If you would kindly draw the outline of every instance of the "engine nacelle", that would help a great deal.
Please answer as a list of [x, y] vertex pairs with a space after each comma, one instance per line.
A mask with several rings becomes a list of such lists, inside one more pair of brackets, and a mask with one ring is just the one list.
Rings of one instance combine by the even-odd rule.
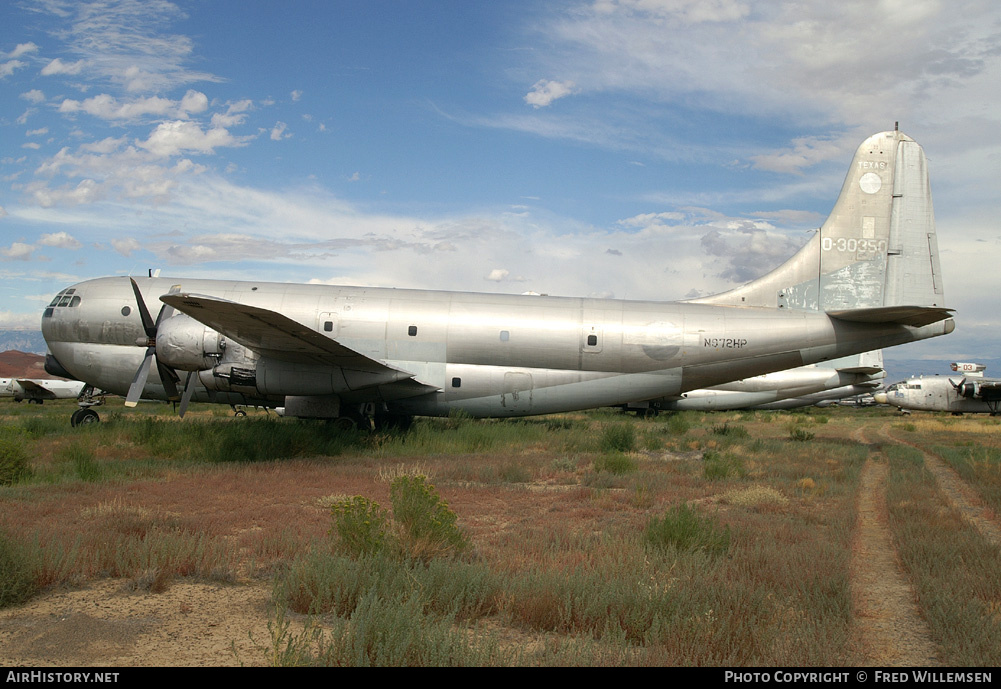
[[176, 314], [158, 325], [156, 341], [156, 356], [159, 361], [174, 369], [189, 371], [199, 371], [211, 369], [217, 364], [226, 347], [225, 339], [217, 332], [185, 314]]
[[966, 381], [957, 386], [957, 391], [962, 397], [969, 398], [975, 398], [980, 396], [980, 386], [979, 382], [973, 381]]

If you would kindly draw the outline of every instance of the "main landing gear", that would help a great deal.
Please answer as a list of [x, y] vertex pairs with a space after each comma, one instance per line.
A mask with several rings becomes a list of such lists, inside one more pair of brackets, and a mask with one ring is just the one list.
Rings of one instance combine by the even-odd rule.
[[97, 412], [93, 409], [89, 407], [81, 408], [74, 412], [71, 417], [71, 426], [75, 427], [88, 424], [96, 423], [100, 423], [100, 418]]
[[100, 417], [93, 407], [98, 406], [104, 403], [103, 393], [99, 396], [95, 396], [95, 391], [93, 387], [88, 385], [83, 390], [79, 398], [79, 402], [80, 408], [71, 415], [71, 426], [73, 427], [100, 422]]

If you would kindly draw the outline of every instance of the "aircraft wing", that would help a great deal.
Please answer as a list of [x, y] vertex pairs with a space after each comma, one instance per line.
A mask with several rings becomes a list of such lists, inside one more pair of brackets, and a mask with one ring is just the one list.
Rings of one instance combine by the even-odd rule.
[[1001, 380], [979, 380], [981, 381], [976, 381], [979, 395], [978, 396], [986, 400], [997, 400], [1001, 399]]
[[43, 397], [44, 398], [55, 398], [55, 394], [51, 391], [32, 379], [22, 379], [18, 378], [17, 382], [28, 396], [35, 398]]
[[[261, 354], [275, 359], [300, 363], [310, 363], [339, 367], [345, 370], [381, 374], [395, 374], [396, 380], [400, 382], [413, 378], [413, 374], [380, 362], [356, 351], [279, 313], [270, 310], [209, 296], [181, 293], [161, 295], [160, 300], [237, 342]], [[438, 387], [426, 386], [427, 391], [437, 391]]]
[[919, 327], [941, 321], [952, 317], [954, 310], [935, 306], [885, 306], [866, 308], [837, 310], [827, 311], [827, 315], [833, 318], [845, 321], [867, 323], [891, 323]]

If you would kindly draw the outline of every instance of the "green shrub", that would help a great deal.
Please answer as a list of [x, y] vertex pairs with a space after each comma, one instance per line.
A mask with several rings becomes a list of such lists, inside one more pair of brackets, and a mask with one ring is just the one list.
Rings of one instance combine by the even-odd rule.
[[628, 473], [636, 470], [638, 466], [637, 461], [628, 455], [618, 452], [611, 452], [600, 456], [595, 460], [594, 465], [595, 471], [605, 471], [613, 474], [620, 475]]
[[57, 454], [60, 460], [72, 464], [78, 476], [85, 481], [96, 481], [101, 479], [103, 475], [102, 467], [96, 461], [92, 450], [80, 443], [74, 443], [60, 449]]
[[716, 450], [709, 449], [705, 451], [703, 455], [703, 474], [705, 479], [712, 480], [723, 479], [732, 476], [742, 477], [746, 473], [743, 464], [740, 458], [730, 453], [722, 453]]
[[799, 426], [790, 426], [789, 431], [789, 436], [792, 441], [805, 442], [811, 440], [815, 437], [814, 433], [806, 430]]
[[601, 445], [601, 449], [606, 452], [632, 452], [636, 447], [636, 441], [635, 430], [632, 424], [622, 423], [605, 427], [602, 433]]
[[17, 426], [0, 426], [0, 485], [11, 485], [30, 477], [32, 473], [26, 446], [29, 439], [28, 433], [23, 429]]
[[456, 524], [457, 516], [440, 496], [424, 475], [400, 475], [392, 481], [390, 490], [394, 518], [401, 530], [401, 541], [405, 554], [421, 559], [427, 559], [443, 553], [461, 553], [469, 547], [468, 539]]
[[379, 552], [386, 544], [388, 520], [386, 511], [374, 501], [360, 495], [336, 501], [330, 508], [335, 526], [330, 530], [337, 533], [340, 545], [347, 553], [355, 557]]
[[0, 609], [20, 604], [30, 599], [37, 589], [35, 577], [37, 559], [33, 551], [29, 548], [0, 533]]
[[667, 510], [663, 518], [652, 517], [646, 528], [645, 539], [647, 546], [659, 550], [675, 549], [689, 551], [702, 550], [715, 554], [723, 554], [728, 550], [730, 541], [730, 527], [720, 527], [716, 520], [702, 515], [695, 509], [684, 504]]
[[716, 424], [711, 427], [710, 432], [715, 435], [720, 435], [732, 438], [745, 438], [749, 436], [749, 434], [745, 427], [740, 425], [731, 425], [727, 422], [722, 424]]
[[690, 430], [690, 424], [686, 415], [679, 413], [673, 413], [668, 419], [668, 432], [673, 435], [679, 436], [684, 435]]

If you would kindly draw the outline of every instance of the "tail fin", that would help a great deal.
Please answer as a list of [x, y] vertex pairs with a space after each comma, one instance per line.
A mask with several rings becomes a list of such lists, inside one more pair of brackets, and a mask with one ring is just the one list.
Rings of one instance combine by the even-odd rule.
[[887, 131], [868, 138], [858, 148], [836, 204], [818, 233], [792, 258], [772, 272], [737, 289], [692, 301], [698, 303], [824, 311], [843, 318], [853, 310], [870, 309], [869, 318], [883, 320], [878, 311], [886, 307], [937, 307], [940, 314], [945, 312], [931, 195], [924, 151], [914, 140], [898, 131]]

